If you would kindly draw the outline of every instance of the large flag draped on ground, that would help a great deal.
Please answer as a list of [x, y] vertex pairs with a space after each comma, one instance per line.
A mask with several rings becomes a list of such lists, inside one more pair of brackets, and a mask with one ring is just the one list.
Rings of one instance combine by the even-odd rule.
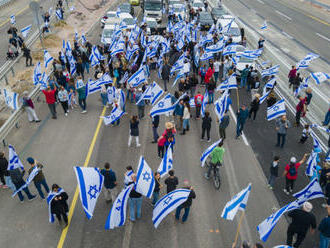
[[168, 113], [174, 110], [175, 104], [173, 106], [171, 100], [171, 95], [168, 93], [165, 97], [160, 100], [159, 101], [158, 103], [153, 106], [150, 112], [151, 117], [153, 117], [156, 115], [160, 115]]
[[58, 192], [50, 192], [48, 196], [47, 195], [47, 200], [49, 216], [49, 221], [50, 223], [54, 223], [55, 219], [54, 214], [51, 213], [51, 203], [54, 198], [64, 192], [64, 191], [61, 187], [60, 189], [59, 187]]
[[285, 115], [286, 113], [285, 103], [284, 99], [282, 99], [280, 100], [272, 106], [267, 108], [267, 120], [269, 121], [281, 116]]
[[98, 168], [90, 167], [73, 167], [77, 178], [78, 184], [80, 191], [80, 199], [84, 210], [88, 219], [92, 218], [95, 206], [98, 198], [101, 193], [103, 185], [104, 179], [103, 175], [100, 172]]
[[127, 204], [128, 199], [131, 191], [134, 186], [134, 184], [130, 184], [120, 192], [112, 206], [112, 207], [106, 221], [105, 228], [106, 229], [113, 229], [116, 227], [123, 226], [125, 222], [126, 218]]
[[161, 221], [171, 212], [187, 200], [190, 193], [190, 189], [178, 189], [171, 192], [164, 196], [156, 203], [154, 207], [152, 220], [155, 227], [156, 228], [157, 228]]
[[221, 217], [228, 220], [233, 220], [238, 210], [244, 211], [245, 210], [249, 195], [249, 194], [251, 191], [251, 183], [249, 183], [249, 185], [244, 189], [233, 197], [225, 206], [222, 213]]
[[298, 192], [294, 194], [293, 193], [293, 197], [297, 198], [297, 201], [300, 206], [306, 201], [311, 200], [317, 198], [324, 197], [324, 194], [320, 185], [317, 178], [314, 178], [305, 188]]
[[155, 179], [153, 173], [151, 169], [146, 162], [143, 156], [141, 156], [139, 162], [138, 169], [137, 167], [137, 172], [135, 188], [136, 191], [149, 198], [152, 196], [155, 185]]
[[37, 166], [35, 166], [33, 170], [31, 172], [26, 180], [25, 184], [23, 185], [12, 194], [12, 198], [13, 197], [19, 192], [25, 188], [32, 182], [34, 178], [39, 172], [39, 170]]
[[264, 242], [266, 242], [272, 231], [280, 219], [283, 214], [289, 211], [299, 208], [298, 202], [294, 201], [290, 203], [281, 208], [271, 215], [261, 223], [257, 226], [257, 230], [260, 236], [260, 239]]
[[219, 139], [218, 141], [214, 143], [205, 150], [200, 158], [201, 163], [201, 167], [204, 167], [206, 161], [208, 157], [215, 148], [221, 141], [223, 139]]
[[9, 150], [9, 157], [8, 166], [7, 170], [12, 170], [18, 168], [22, 168], [20, 169], [24, 170], [24, 167], [17, 154], [13, 146], [11, 145], [8, 146]]
[[165, 152], [164, 156], [157, 171], [159, 172], [161, 177], [164, 177], [173, 167], [173, 155], [171, 145], [170, 145]]
[[14, 110], [17, 110], [18, 108], [18, 94], [9, 90], [5, 89], [3, 89], [4, 96], [5, 100], [5, 104], [9, 107]]

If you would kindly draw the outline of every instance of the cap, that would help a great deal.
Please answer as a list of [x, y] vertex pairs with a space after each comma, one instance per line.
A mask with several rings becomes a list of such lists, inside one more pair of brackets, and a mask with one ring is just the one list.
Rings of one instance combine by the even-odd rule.
[[27, 161], [29, 164], [34, 164], [35, 161], [34, 160], [32, 157], [29, 157], [28, 156]]
[[184, 181], [184, 186], [186, 187], [190, 187], [190, 184], [188, 180], [186, 178]]
[[296, 163], [296, 158], [295, 157], [291, 157], [290, 162], [292, 163]]
[[308, 201], [304, 202], [303, 206], [303, 210], [307, 212], [311, 212], [312, 208], [313, 210], [313, 205], [309, 202]]

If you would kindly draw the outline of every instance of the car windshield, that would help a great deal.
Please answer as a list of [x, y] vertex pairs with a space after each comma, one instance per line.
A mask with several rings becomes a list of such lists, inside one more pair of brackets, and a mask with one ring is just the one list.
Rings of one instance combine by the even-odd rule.
[[239, 61], [239, 63], [243, 63], [250, 64], [254, 62], [254, 60], [250, 58], [242, 57], [241, 57]]
[[125, 21], [126, 25], [134, 25], [135, 23], [134, 19], [132, 18], [124, 18], [123, 21], [124, 23]]
[[113, 29], [105, 29], [103, 32], [103, 37], [106, 38], [111, 38], [114, 31]]
[[148, 21], [146, 22], [149, 27], [152, 28], [156, 28], [157, 26], [157, 22], [155, 21]]
[[206, 12], [202, 12], [201, 14], [200, 12], [200, 20], [207, 21], [208, 20], [212, 20], [213, 21], [212, 17]]
[[106, 17], [107, 16], [109, 18], [116, 17], [116, 13], [107, 13]]
[[239, 28], [235, 27], [231, 27], [233, 28], [230, 28], [229, 33], [230, 35], [235, 36], [240, 36], [240, 32]]
[[154, 11], [160, 11], [162, 9], [161, 6], [161, 2], [145, 2], [145, 10]]
[[203, 8], [204, 6], [204, 4], [200, 2], [194, 2], [193, 5], [193, 7], [199, 8]]

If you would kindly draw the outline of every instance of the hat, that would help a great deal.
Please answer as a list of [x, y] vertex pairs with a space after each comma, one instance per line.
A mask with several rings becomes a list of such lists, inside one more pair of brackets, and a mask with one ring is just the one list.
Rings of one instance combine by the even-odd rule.
[[186, 178], [184, 181], [184, 186], [186, 187], [190, 187], [190, 184], [188, 180]]
[[303, 207], [302, 207], [304, 211], [308, 212], [312, 212], [311, 211], [313, 208], [313, 206], [310, 202], [306, 201], [305, 203], [304, 201]]
[[142, 92], [142, 88], [138, 88], [138, 91], [141, 92]]
[[290, 162], [292, 163], [296, 163], [296, 158], [295, 157], [291, 157]]
[[34, 164], [35, 161], [34, 160], [32, 157], [29, 157], [28, 156], [27, 161], [29, 164]]
[[24, 91], [23, 94], [25, 96], [29, 95], [28, 94], [28, 91]]
[[98, 79], [100, 79], [103, 75], [103, 73], [101, 72], [97, 74], [96, 77]]
[[171, 122], [167, 122], [166, 121], [165, 126], [166, 129], [170, 129], [174, 127], [173, 123]]

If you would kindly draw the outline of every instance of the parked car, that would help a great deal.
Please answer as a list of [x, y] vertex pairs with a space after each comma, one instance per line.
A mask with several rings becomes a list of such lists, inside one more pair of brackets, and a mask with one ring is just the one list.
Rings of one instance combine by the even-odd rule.
[[106, 44], [110, 44], [112, 40], [112, 36], [115, 29], [115, 25], [117, 24], [111, 23], [106, 23], [103, 30], [101, 37], [101, 43]]
[[219, 30], [220, 26], [222, 29], [226, 29], [226, 26], [229, 25], [230, 22], [232, 22], [228, 32], [226, 32], [222, 31], [222, 32], [227, 40], [230, 36], [231, 37], [233, 42], [236, 43], [242, 42], [241, 41], [241, 33], [240, 29], [235, 21], [232, 20], [234, 19], [218, 19], [216, 26]]
[[219, 8], [219, 7], [217, 8], [213, 8], [211, 12], [211, 15], [215, 22], [219, 19], [222, 18], [220, 17], [227, 14], [225, 10], [223, 8]]
[[103, 18], [101, 20], [101, 28], [104, 28], [104, 26], [107, 20], [112, 18], [116, 18], [117, 16], [115, 11], [108, 11], [104, 17], [103, 15]]
[[134, 15], [134, 10], [133, 6], [129, 3], [124, 3], [119, 6], [121, 14], [122, 13], [128, 13], [132, 15], [133, 17]]
[[205, 12], [205, 7], [203, 2], [196, 0], [198, 1], [195, 1], [191, 4], [191, 8], [193, 8], [195, 12], [200, 9], [204, 12]]
[[[238, 61], [236, 67], [237, 71], [236, 69], [237, 80], [239, 81], [241, 77], [241, 71], [248, 65], [249, 69], [252, 65], [254, 69], [255, 67], [256, 69], [256, 64], [254, 59], [243, 57], [241, 57]], [[247, 49], [243, 46], [239, 45], [236, 48], [236, 53], [243, 52]]]
[[201, 31], [208, 31], [214, 23], [214, 21], [210, 13], [205, 11], [204, 12], [200, 12], [199, 18], [198, 20], [200, 24], [201, 28]]
[[119, 16], [120, 22], [124, 22], [127, 26], [128, 29], [133, 29], [135, 24], [135, 21], [133, 17], [128, 13], [120, 13]]

